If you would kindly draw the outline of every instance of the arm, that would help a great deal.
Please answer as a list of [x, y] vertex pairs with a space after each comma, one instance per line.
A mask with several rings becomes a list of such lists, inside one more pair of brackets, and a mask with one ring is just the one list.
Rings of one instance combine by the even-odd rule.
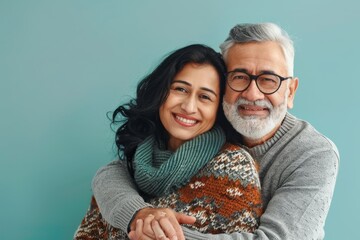
[[139, 194], [135, 185], [127, 169], [125, 161], [115, 161], [110, 164], [98, 170], [92, 182], [92, 189], [102, 215], [109, 224], [126, 232], [127, 232], [128, 225], [131, 221], [135, 213], [140, 209], [152, 206], [145, 202], [143, 198]]
[[184, 234], [187, 239], [209, 239], [213, 240], [218, 239], [232, 239], [247, 240], [256, 239], [260, 240], [289, 239], [299, 239], [303, 240], [312, 239], [323, 239], [323, 227], [329, 209], [334, 188], [338, 169], [338, 155], [336, 151], [329, 150], [323, 151], [320, 148], [317, 152], [307, 156], [302, 156], [302, 160], [294, 161], [294, 165], [289, 167], [286, 177], [280, 179], [284, 182], [270, 183], [274, 185], [278, 184], [271, 199], [266, 207], [265, 211], [260, 220], [260, 227], [253, 233], [238, 233], [213, 235], [209, 234], [203, 234], [184, 228], [183, 227]]
[[[298, 157], [303, 160], [294, 161], [294, 166], [290, 166], [287, 175], [283, 174], [282, 182], [273, 182], [275, 189], [272, 198], [266, 207], [265, 211], [260, 220], [260, 227], [253, 233], [243, 233], [221, 234], [214, 235], [210, 234], [203, 234], [183, 227], [184, 234], [187, 239], [245, 239], [249, 240], [254, 239], [260, 239], [264, 240], [269, 239], [312, 239], [316, 237], [322, 237], [322, 230], [324, 223], [330, 204], [335, 184], [338, 167], [338, 156], [335, 151], [322, 151], [319, 149], [316, 153], [306, 156]], [[105, 173], [100, 170], [94, 180], [93, 189], [96, 198], [96, 186], [100, 189], [107, 189], [107, 191], [100, 191], [103, 196], [98, 196], [105, 202], [104, 206], [109, 207], [110, 211], [103, 213], [105, 218], [111, 216], [116, 219], [116, 216], [126, 216], [120, 215], [124, 211], [130, 211], [134, 214], [136, 211], [132, 204], [121, 202], [114, 204], [114, 198], [120, 194], [119, 188], [124, 188], [123, 185], [116, 184], [107, 177], [103, 179], [98, 179]], [[148, 207], [136, 191], [135, 185], [131, 182], [132, 189], [129, 192], [129, 186], [125, 187], [126, 192], [122, 197], [131, 202], [133, 197], [137, 196], [143, 207]], [[125, 230], [132, 217], [132, 215], [126, 219]], [[109, 166], [111, 169], [103, 168], [110, 173], [113, 166]], [[125, 165], [120, 172], [127, 171]], [[115, 174], [119, 174], [119, 169], [117, 169]], [[134, 210], [127, 209], [132, 206]], [[114, 206], [119, 209], [113, 210]], [[123, 219], [118, 219], [118, 221], [123, 221]]]
[[[160, 221], [162, 226], [169, 226], [167, 231], [168, 235], [177, 235], [179, 239], [184, 239], [182, 230], [179, 224], [193, 224], [196, 219], [187, 215], [175, 212], [171, 209], [157, 208], [153, 208], [153, 206], [145, 202], [144, 200], [137, 191], [138, 191], [127, 169], [126, 163], [122, 161], [115, 161], [100, 169], [96, 174], [93, 180], [92, 185], [93, 192], [102, 216], [109, 224], [126, 232], [128, 231], [129, 223], [134, 230], [137, 218], [143, 220], [151, 214], [158, 219], [160, 219], [159, 215], [165, 212], [167, 216]], [[148, 233], [151, 235], [152, 231], [148, 229]]]

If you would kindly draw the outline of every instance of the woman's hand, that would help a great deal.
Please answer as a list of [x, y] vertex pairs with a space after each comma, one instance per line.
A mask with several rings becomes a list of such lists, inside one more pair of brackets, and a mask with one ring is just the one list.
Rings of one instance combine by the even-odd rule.
[[196, 220], [195, 218], [181, 213], [178, 213], [168, 208], [145, 208], [138, 211], [133, 220], [130, 226], [131, 231], [129, 234], [129, 238], [132, 240], [147, 240], [154, 239], [185, 240], [185, 238], [182, 230], [180, 224], [193, 224]]

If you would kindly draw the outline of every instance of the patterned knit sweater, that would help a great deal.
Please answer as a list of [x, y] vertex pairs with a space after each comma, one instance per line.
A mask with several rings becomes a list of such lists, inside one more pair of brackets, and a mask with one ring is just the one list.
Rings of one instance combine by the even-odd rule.
[[[186, 239], [210, 240], [251, 240], [272, 240], [276, 239], [297, 240], [319, 240], [324, 238], [324, 226], [334, 190], [339, 163], [339, 153], [334, 143], [320, 133], [310, 124], [293, 116], [288, 113], [279, 129], [272, 138], [261, 144], [252, 148], [245, 148], [254, 158], [259, 165], [259, 173], [261, 184], [261, 193], [264, 212], [261, 216], [259, 228], [254, 233], [236, 232], [229, 234], [206, 234], [191, 230], [185, 227], [182, 228]], [[140, 208], [151, 207], [139, 194], [134, 183], [131, 178], [123, 161], [115, 161], [100, 169], [94, 178], [92, 184], [92, 188], [98, 204], [106, 221], [119, 228], [126, 230], [133, 216]]]
[[[165, 196], [149, 199], [148, 202], [157, 207], [168, 207], [180, 212], [196, 217], [196, 223], [187, 227], [205, 233], [253, 232], [257, 229], [262, 211], [260, 182], [255, 161], [247, 152], [238, 146], [226, 144], [217, 156], [211, 160], [194, 176], [190, 179], [189, 183], [170, 194]], [[75, 234], [74, 239], [125, 239], [125, 233], [110, 226], [102, 217], [94, 199], [93, 198], [92, 204], [81, 224]]]
[[208, 233], [229, 233], [237, 231], [248, 232], [253, 232], [258, 226], [260, 216], [262, 212], [261, 204], [260, 183], [255, 163], [251, 156], [241, 148], [230, 144], [226, 144], [221, 152], [193, 177], [187, 185], [169, 195], [149, 200], [152, 205], [165, 208], [168, 207], [173, 209], [177, 212], [181, 212], [196, 217], [197, 221], [194, 225], [187, 226], [201, 232]]

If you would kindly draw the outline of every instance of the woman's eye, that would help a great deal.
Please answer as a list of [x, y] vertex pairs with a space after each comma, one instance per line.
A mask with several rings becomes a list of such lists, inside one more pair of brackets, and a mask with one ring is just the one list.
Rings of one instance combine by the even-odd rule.
[[213, 100], [207, 95], [200, 95], [200, 98], [206, 100], [211, 100], [209, 101]]
[[174, 87], [174, 90], [177, 91], [186, 93], [187, 91], [185, 88], [181, 87]]

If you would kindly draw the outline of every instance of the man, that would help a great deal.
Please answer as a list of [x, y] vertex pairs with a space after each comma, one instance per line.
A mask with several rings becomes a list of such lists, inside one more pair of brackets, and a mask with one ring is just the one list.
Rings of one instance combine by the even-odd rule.
[[[223, 106], [226, 117], [237, 132], [233, 134], [235, 141], [249, 152], [258, 161], [262, 192], [264, 212], [260, 219], [260, 227], [253, 233], [238, 233], [213, 235], [199, 233], [182, 227], [186, 239], [302, 239], [324, 239], [323, 229], [333, 193], [338, 169], [339, 156], [335, 145], [306, 122], [298, 119], [286, 111], [293, 107], [294, 98], [298, 85], [298, 79], [293, 76], [294, 51], [292, 42], [288, 35], [275, 24], [266, 23], [264, 24], [243, 24], [235, 26], [224, 43], [220, 46], [227, 68], [227, 86], [224, 97]], [[152, 227], [159, 230], [159, 222], [163, 229], [167, 229], [169, 224], [174, 226], [178, 239], [183, 237], [177, 221], [183, 223], [184, 216], [167, 212], [168, 221], [154, 209], [149, 207], [138, 194], [134, 185], [124, 184], [126, 172], [117, 165], [111, 165], [99, 171], [93, 182], [93, 190], [104, 218], [112, 225], [124, 229], [130, 224], [133, 230], [135, 225], [141, 227], [144, 219], [151, 213], [155, 219], [160, 220]], [[174, 237], [172, 233], [163, 230], [168, 237]], [[132, 231], [133, 240], [138, 237]], [[119, 176], [119, 171], [123, 171], [123, 175]], [[120, 190], [118, 183], [123, 184]], [[122, 200], [118, 201], [119, 196]]]

